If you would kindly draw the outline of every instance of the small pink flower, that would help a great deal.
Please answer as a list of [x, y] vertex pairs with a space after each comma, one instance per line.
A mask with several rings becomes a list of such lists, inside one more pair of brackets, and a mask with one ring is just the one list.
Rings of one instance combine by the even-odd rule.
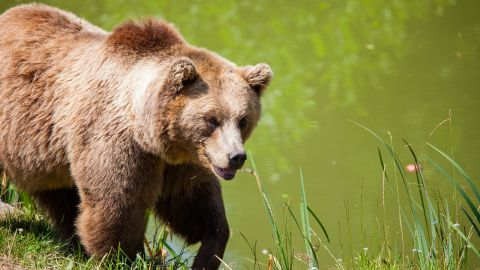
[[407, 172], [408, 172], [412, 173], [420, 170], [421, 169], [419, 165], [415, 164], [407, 164], [405, 168]]

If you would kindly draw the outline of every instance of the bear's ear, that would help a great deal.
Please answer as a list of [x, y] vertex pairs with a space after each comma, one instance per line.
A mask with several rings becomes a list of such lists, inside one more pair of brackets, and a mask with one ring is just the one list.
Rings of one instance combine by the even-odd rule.
[[195, 65], [192, 60], [186, 57], [181, 57], [176, 59], [172, 62], [170, 66], [170, 70], [168, 75], [166, 85], [176, 93], [178, 93], [190, 82], [194, 81], [198, 76], [197, 69], [196, 71]]
[[260, 95], [262, 94], [264, 90], [269, 84], [273, 76], [273, 72], [269, 65], [261, 63], [254, 66], [247, 66], [242, 68], [242, 72], [243, 76], [252, 89]]

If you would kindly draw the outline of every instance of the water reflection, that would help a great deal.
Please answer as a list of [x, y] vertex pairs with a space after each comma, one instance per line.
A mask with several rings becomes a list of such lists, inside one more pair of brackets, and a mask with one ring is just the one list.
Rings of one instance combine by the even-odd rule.
[[[274, 82], [264, 101], [265, 114], [250, 149], [255, 156], [262, 155], [270, 160], [263, 166], [272, 179], [281, 179], [278, 174], [289, 170], [292, 165], [287, 155], [303, 142], [305, 133], [316, 128], [318, 121], [312, 114], [320, 114], [339, 106], [352, 106], [362, 110], [357, 103], [359, 97], [382, 91], [381, 77], [395, 72], [395, 61], [413, 47], [408, 42], [405, 30], [409, 21], [421, 19], [425, 20], [434, 15], [443, 15], [444, 9], [453, 4], [447, 1], [415, 1], [409, 4], [399, 1], [326, 1], [315, 3], [308, 1], [301, 3], [282, 4], [265, 1], [256, 2], [242, 1], [236, 3], [221, 1], [189, 1], [184, 3], [167, 1], [140, 1], [133, 5], [126, 1], [71, 1], [51, 0], [44, 2], [72, 11], [96, 24], [109, 29], [128, 18], [137, 18], [149, 16], [163, 17], [174, 23], [191, 43], [211, 49], [240, 64], [247, 64], [265, 61], [272, 65], [276, 75]], [[474, 57], [476, 48], [460, 39], [457, 46], [468, 48], [463, 50], [462, 57]], [[3, 1], [0, 5], [1, 10], [24, 1]], [[446, 68], [443, 74], [449, 74]]]

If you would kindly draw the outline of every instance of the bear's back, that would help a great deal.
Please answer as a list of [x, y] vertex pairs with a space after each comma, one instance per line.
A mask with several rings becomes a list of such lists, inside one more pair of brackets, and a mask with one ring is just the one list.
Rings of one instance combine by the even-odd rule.
[[[55, 105], [59, 100], [59, 91], [63, 92], [67, 89], [56, 86], [61, 75], [79, 54], [72, 51], [90, 47], [79, 45], [94, 40], [102, 39], [107, 35], [104, 31], [68, 12], [39, 4], [28, 4], [12, 8], [0, 15], [0, 67], [0, 160], [11, 176], [17, 178], [17, 182], [21, 187], [22, 177], [22, 172], [31, 172], [35, 177], [35, 182], [41, 182], [42, 174], [49, 178], [59, 177], [70, 183], [65, 177], [67, 163], [63, 140], [59, 129], [54, 125]], [[66, 183], [57, 183], [62, 186]]]
[[103, 39], [107, 33], [71, 13], [41, 4], [27, 4], [12, 8], [0, 15], [0, 60], [0, 82], [0, 92], [7, 91], [12, 88], [8, 81], [13, 80], [18, 84], [23, 78], [26, 83], [41, 82], [48, 85], [48, 80], [38, 80], [41, 75], [45, 78], [54, 77], [55, 71], [63, 68], [65, 58], [69, 57], [76, 48], [81, 48], [80, 43]]
[[45, 5], [36, 3], [34, 4], [27, 4], [17, 6], [6, 11], [0, 15], [0, 25], [2, 25], [2, 29], [0, 29], [0, 35], [6, 32], [10, 32], [16, 36], [24, 34], [37, 35], [48, 37], [63, 36], [66, 34], [76, 34], [81, 33], [85, 34], [89, 33], [94, 34], [104, 34], [105, 32], [101, 29], [93, 25], [69, 12]]

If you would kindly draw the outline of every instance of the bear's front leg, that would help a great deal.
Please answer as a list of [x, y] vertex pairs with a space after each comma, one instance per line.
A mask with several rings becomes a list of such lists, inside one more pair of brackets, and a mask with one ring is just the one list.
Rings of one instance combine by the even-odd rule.
[[159, 159], [143, 152], [133, 145], [127, 142], [108, 147], [98, 147], [91, 151], [79, 156], [72, 165], [72, 173], [80, 195], [79, 216], [76, 223], [78, 235], [88, 254], [92, 255], [103, 256], [113, 249], [115, 251], [119, 246], [132, 260], [137, 253], [143, 251], [143, 239], [147, 223], [146, 210], [152, 207], [159, 193], [162, 164]]
[[219, 258], [223, 258], [224, 251], [229, 237], [229, 228], [225, 213], [223, 201], [221, 194], [221, 188], [218, 179], [210, 171], [195, 165], [166, 165], [165, 169], [161, 196], [157, 201], [155, 209], [156, 214], [169, 225], [174, 232], [185, 238], [188, 244], [193, 244], [201, 241], [201, 246], [193, 263], [192, 269], [202, 270], [205, 269], [209, 270], [218, 269], [220, 262]]
[[90, 194], [81, 194], [82, 200], [80, 207], [81, 211], [76, 224], [79, 237], [81, 242], [88, 254], [92, 255], [103, 256], [112, 250], [115, 252], [119, 246], [129, 258], [134, 258], [137, 253], [143, 251], [143, 241], [146, 225], [146, 206], [142, 205], [138, 203], [139, 199], [125, 194], [124, 196], [120, 195], [116, 201], [112, 201], [109, 197], [104, 198], [99, 194], [92, 193]]

